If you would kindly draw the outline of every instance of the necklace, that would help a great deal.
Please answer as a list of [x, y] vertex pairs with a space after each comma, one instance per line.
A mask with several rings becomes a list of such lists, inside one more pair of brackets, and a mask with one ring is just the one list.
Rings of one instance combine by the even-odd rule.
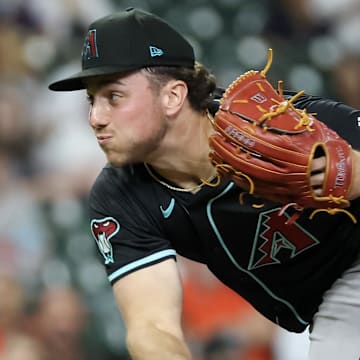
[[147, 163], [143, 163], [149, 175], [157, 182], [169, 189], [174, 191], [183, 192], [188, 192], [195, 193], [199, 191], [204, 185], [215, 186], [219, 185], [219, 181], [218, 181], [214, 184], [210, 182], [219, 176], [213, 175], [206, 180], [202, 180], [201, 184], [195, 186], [190, 188], [183, 188], [177, 187], [170, 185], [164, 181], [162, 180], [152, 171]]

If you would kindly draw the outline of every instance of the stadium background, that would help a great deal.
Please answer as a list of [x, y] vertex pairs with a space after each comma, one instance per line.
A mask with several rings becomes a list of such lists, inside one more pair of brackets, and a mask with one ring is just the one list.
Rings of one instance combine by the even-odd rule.
[[[124, 347], [124, 327], [117, 310], [102, 266], [95, 257], [95, 246], [90, 234], [86, 214], [86, 198], [91, 183], [105, 161], [87, 125], [87, 106], [84, 92], [57, 94], [47, 91], [47, 84], [53, 80], [78, 70], [84, 33], [90, 22], [115, 10], [133, 6], [154, 12], [166, 19], [185, 35], [193, 45], [198, 59], [214, 72], [220, 86], [225, 86], [241, 73], [250, 69], [260, 69], [265, 65], [268, 47], [273, 47], [274, 59], [269, 75], [271, 81], [284, 80], [285, 87], [334, 98], [360, 108], [360, 4], [358, 0], [141, 0], [135, 1], [113, 0], [0, 0], [0, 259], [0, 359], [11, 359], [12, 344], [24, 349], [26, 355], [16, 359], [41, 360], [40, 352], [37, 358], [37, 346], [53, 352], [52, 359], [119, 359], [121, 353], [126, 358]], [[282, 360], [286, 351], [282, 346], [287, 338], [274, 335], [272, 345], [277, 348], [272, 360]], [[49, 309], [49, 304], [59, 304], [53, 309]]]

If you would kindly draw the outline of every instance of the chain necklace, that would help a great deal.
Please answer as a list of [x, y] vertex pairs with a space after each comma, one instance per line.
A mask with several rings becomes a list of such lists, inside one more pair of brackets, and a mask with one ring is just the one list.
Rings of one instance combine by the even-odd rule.
[[195, 193], [199, 191], [204, 185], [215, 186], [217, 186], [219, 182], [213, 183], [210, 182], [219, 176], [213, 175], [206, 180], [202, 180], [201, 184], [195, 186], [190, 188], [182, 188], [173, 186], [160, 179], [157, 175], [155, 175], [153, 171], [152, 171], [147, 163], [143, 163], [149, 175], [157, 182], [169, 189], [174, 191], [183, 192], [188, 192]]

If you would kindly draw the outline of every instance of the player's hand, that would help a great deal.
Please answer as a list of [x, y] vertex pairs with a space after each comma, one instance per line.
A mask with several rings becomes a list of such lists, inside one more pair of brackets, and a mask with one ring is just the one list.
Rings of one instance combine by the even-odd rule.
[[353, 200], [360, 197], [360, 151], [358, 151], [352, 150], [353, 167], [352, 182], [349, 195], [350, 200]]
[[312, 166], [311, 170], [310, 183], [313, 189], [313, 190], [317, 196], [321, 196], [322, 195], [322, 191], [323, 183], [325, 179], [326, 163], [326, 158], [324, 157], [318, 157], [320, 158], [313, 159]]
[[[326, 159], [325, 157], [320, 157], [313, 160], [311, 172], [310, 182], [316, 195], [320, 197], [322, 190], [322, 186], [325, 179]], [[358, 151], [352, 150], [353, 167], [352, 178], [352, 183], [351, 188], [349, 194], [349, 200], [353, 200], [360, 197], [360, 152]]]

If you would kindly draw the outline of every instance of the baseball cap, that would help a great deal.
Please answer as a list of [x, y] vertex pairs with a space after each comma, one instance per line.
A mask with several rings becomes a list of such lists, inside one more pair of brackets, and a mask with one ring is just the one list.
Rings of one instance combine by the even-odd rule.
[[129, 8], [124, 11], [120, 11], [96, 20], [89, 26], [82, 52], [82, 71], [64, 79], [56, 81], [49, 85], [49, 89], [55, 91], [70, 91], [83, 89], [87, 86], [83, 81], [90, 77], [114, 74], [147, 67], [158, 66], [194, 67], [194, 50], [188, 41], [164, 20], [153, 14], [134, 8]]

